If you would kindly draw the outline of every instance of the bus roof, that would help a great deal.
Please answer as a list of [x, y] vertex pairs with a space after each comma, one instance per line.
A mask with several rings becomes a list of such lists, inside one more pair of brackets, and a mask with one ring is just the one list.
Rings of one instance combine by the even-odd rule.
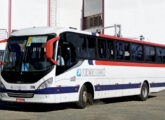
[[52, 34], [56, 34], [58, 37], [60, 33], [61, 33], [69, 31], [67, 32], [73, 32], [85, 34], [91, 35], [91, 33], [89, 32], [81, 31], [73, 29], [61, 27], [32, 27], [34, 28], [29, 28], [20, 30], [12, 33], [11, 36], [28, 36], [32, 35], [30, 36], [37, 35], [41, 35]]
[[73, 32], [83, 34], [96, 36], [100, 36], [100, 37], [113, 39], [125, 41], [130, 42], [138, 43], [143, 44], [156, 46], [165, 47], [165, 45], [163, 44], [154, 43], [145, 41], [135, 40], [127, 38], [118, 37], [107, 35], [100, 34], [94, 33], [83, 31], [73, 29], [69, 28], [61, 27], [32, 27], [34, 28], [29, 28], [20, 30], [12, 33], [11, 36], [27, 36], [40, 35], [55, 34], [58, 36], [61, 34], [59, 33], [68, 32]]

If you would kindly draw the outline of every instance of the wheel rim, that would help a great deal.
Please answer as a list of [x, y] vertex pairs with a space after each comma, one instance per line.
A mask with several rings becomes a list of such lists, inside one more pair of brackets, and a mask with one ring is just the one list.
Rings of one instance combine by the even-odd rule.
[[87, 92], [85, 90], [83, 93], [83, 103], [87, 103]]
[[148, 93], [148, 89], [145, 87], [144, 86], [142, 93], [145, 99], [147, 97]]

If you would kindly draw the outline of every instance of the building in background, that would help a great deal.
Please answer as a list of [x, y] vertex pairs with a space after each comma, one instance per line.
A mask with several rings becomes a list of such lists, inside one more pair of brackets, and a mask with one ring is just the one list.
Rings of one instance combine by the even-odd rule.
[[123, 0], [125, 1], [119, 0], [83, 0], [83, 20], [82, 22], [83, 26], [83, 30], [92, 31], [90, 32], [95, 32], [99, 29], [102, 33], [110, 35], [116, 35], [115, 31], [116, 32], [114, 28], [112, 30], [112, 26], [119, 25], [121, 25], [121, 32], [123, 37], [126, 37], [136, 39], [140, 39], [140, 36], [144, 36], [144, 40], [147, 41], [155, 42], [160, 43], [164, 43], [165, 45], [165, 38], [164, 34], [165, 22], [164, 24], [165, 18], [165, 1], [161, 0], [139, 0], [135, 1], [131, 0]]
[[0, 40], [2, 40], [7, 39], [8, 35], [8, 33], [6, 29], [0, 29]]
[[81, 29], [82, 13], [82, 0], [48, 0], [48, 26], [54, 26], [69, 27], [78, 28], [76, 29]]
[[102, 32], [97, 30], [99, 30], [103, 28], [104, 28], [104, 0], [83, 0], [82, 3], [83, 1], [82, 16], [82, 30], [90, 31], [93, 32], [97, 32], [95, 31]]
[[[95, 32], [99, 29], [103, 33], [110, 35], [114, 35], [114, 29], [110, 29], [109, 26], [113, 26], [115, 24], [120, 24], [122, 29], [122, 36], [132, 38], [139, 38], [142, 34], [146, 40], [154, 42], [163, 43], [165, 44], [164, 27], [165, 29], [165, 1], [163, 0], [126, 0], [47, 0], [48, 5], [45, 5], [44, 9], [48, 6], [48, 16], [48, 25], [51, 26], [73, 27], [75, 28], [93, 32]], [[30, 27], [35, 26], [40, 26], [34, 21], [44, 20], [38, 17], [42, 15], [36, 17], [27, 15], [24, 21], [25, 16], [22, 13], [23, 18], [16, 18], [13, 22], [13, 29], [17, 29], [14, 25], [18, 24], [18, 19], [23, 20], [19, 22], [20, 28]], [[36, 11], [36, 7], [38, 3], [37, 4], [36, 0], [34, 6], [29, 9], [35, 11]], [[41, 11], [43, 10], [43, 5], [41, 8], [37, 8]], [[20, 6], [24, 6], [22, 2]], [[24, 25], [28, 23], [31, 25]], [[13, 1], [13, 5], [14, 3], [17, 1]], [[28, 20], [27, 18], [32, 18]], [[13, 18], [15, 18], [13, 14]], [[44, 22], [46, 23], [46, 19]], [[25, 23], [20, 22], [26, 22]], [[16, 9], [16, 4], [15, 7]]]

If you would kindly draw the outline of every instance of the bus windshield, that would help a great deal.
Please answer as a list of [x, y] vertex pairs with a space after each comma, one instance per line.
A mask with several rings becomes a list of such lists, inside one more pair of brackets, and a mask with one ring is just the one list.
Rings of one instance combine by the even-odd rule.
[[46, 54], [46, 41], [52, 38], [51, 36], [34, 36], [30, 37], [24, 36], [26, 37], [11, 37], [8, 42], [8, 46], [5, 54], [3, 71], [23, 72], [31, 72], [44, 71], [48, 69], [52, 66], [52, 63], [47, 59]]

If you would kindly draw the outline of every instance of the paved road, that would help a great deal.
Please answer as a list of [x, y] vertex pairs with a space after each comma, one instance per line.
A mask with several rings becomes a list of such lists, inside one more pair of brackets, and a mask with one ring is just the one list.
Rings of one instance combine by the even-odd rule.
[[165, 91], [164, 91], [151, 95], [149, 99], [148, 100], [144, 102], [138, 101], [133, 97], [117, 98], [95, 101], [95, 104], [84, 109], [76, 109], [73, 104], [48, 105], [43, 105], [37, 104], [39, 105], [34, 105], [28, 104], [30, 105], [25, 105], [6, 103], [0, 103], [0, 120], [165, 120]]

